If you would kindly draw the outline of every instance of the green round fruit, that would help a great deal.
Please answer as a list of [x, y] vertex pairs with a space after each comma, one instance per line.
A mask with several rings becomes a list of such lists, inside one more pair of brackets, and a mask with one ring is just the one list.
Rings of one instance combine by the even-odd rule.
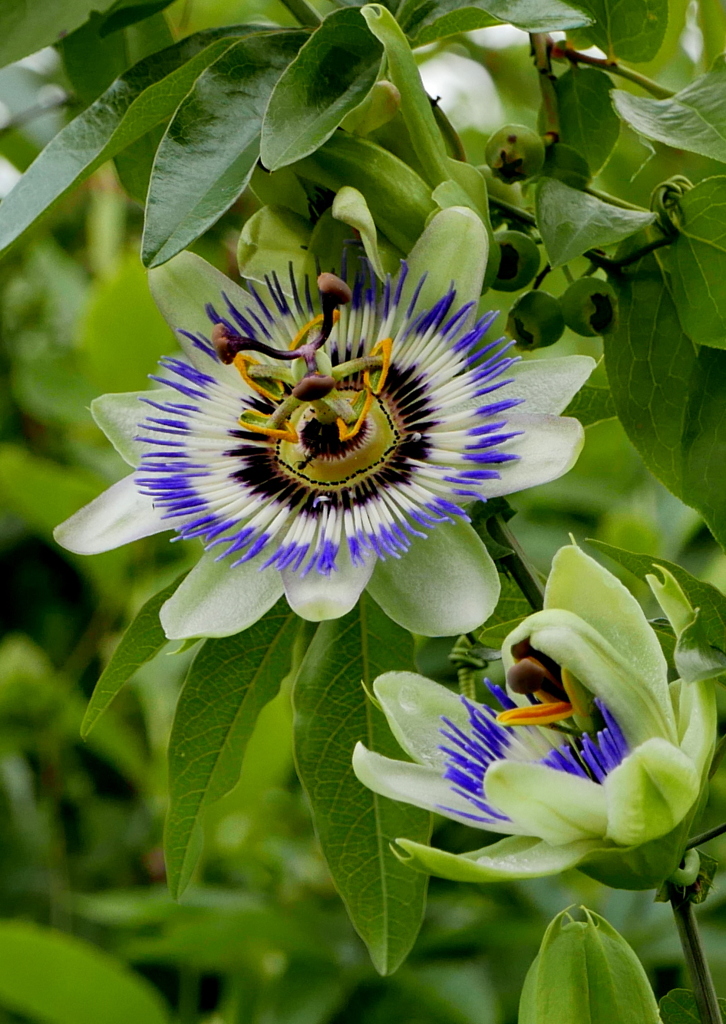
[[609, 333], [614, 330], [617, 324], [617, 298], [614, 290], [608, 282], [594, 277], [583, 277], [573, 282], [560, 299], [562, 311], [566, 325], [577, 334], [590, 337]]
[[545, 149], [542, 137], [531, 129], [521, 125], [505, 125], [491, 136], [486, 146], [485, 155], [487, 163], [496, 177], [509, 184], [527, 179], [541, 172], [545, 157]]
[[516, 291], [526, 286], [534, 277], [539, 269], [540, 255], [538, 247], [530, 236], [517, 231], [507, 230], [496, 234], [495, 238], [500, 248], [500, 259], [497, 275], [491, 285], [495, 290], [506, 291]]
[[558, 300], [549, 293], [538, 290], [531, 290], [520, 296], [511, 308], [507, 323], [507, 331], [521, 350], [532, 350], [549, 346], [558, 341], [564, 331], [565, 323]]

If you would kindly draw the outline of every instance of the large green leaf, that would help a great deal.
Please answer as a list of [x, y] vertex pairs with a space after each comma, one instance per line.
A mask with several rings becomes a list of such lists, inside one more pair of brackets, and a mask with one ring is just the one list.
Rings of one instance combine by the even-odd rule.
[[617, 0], [579, 0], [578, 5], [594, 19], [594, 24], [583, 31], [577, 33], [575, 37], [578, 43], [583, 40], [598, 46], [610, 57], [635, 62], [647, 62], [657, 55], [665, 36], [668, 22], [668, 0], [630, 0], [625, 4]]
[[553, 178], [542, 178], [536, 192], [536, 210], [537, 224], [552, 267], [558, 267], [590, 249], [614, 244], [635, 233], [655, 220], [655, 214], [621, 209]]
[[613, 87], [612, 81], [608, 75], [598, 69], [575, 65], [558, 78], [555, 84], [560, 120], [560, 140], [575, 149], [584, 156], [593, 175], [599, 171], [608, 158], [618, 139], [620, 127], [619, 120], [613, 109], [610, 94]]
[[48, 4], [34, 0], [5, 0], [0, 6], [0, 66], [16, 61], [46, 46], [54, 44], [83, 24], [92, 11], [103, 12], [112, 6], [115, 0], [53, 0]]
[[159, 622], [159, 609], [173, 593], [183, 578], [180, 576], [172, 583], [147, 600], [128, 627], [96, 684], [81, 724], [81, 736], [85, 739], [119, 691], [141, 666], [153, 659], [168, 641]]
[[40, 154], [0, 205], [0, 253], [4, 251], [26, 231], [41, 214], [98, 167], [172, 114], [200, 73], [234, 42], [230, 37], [249, 34], [256, 29], [245, 26], [198, 33], [140, 62], [114, 82], [96, 101], [56, 135]]
[[123, 963], [88, 943], [66, 934], [25, 922], [2, 921], [0, 925], [0, 1005], [35, 1021], [53, 1024], [168, 1024], [169, 1016], [159, 993], [146, 979], [132, 972]]
[[629, 551], [598, 540], [588, 540], [587, 543], [614, 560], [643, 581], [648, 573], [660, 578], [654, 570], [655, 565], [662, 566], [671, 572], [682, 588], [695, 610], [700, 608], [699, 623], [705, 633], [709, 643], [716, 647], [723, 648], [726, 637], [726, 597], [716, 587], [695, 577], [680, 566], [661, 557]]
[[[432, 37], [428, 33], [434, 32], [437, 22], [459, 15], [466, 15], [467, 19], [461, 30], [506, 22], [511, 23], [527, 32], [548, 32], [588, 25], [591, 19], [581, 10], [560, 0], [469, 0], [463, 4], [460, 0], [440, 0], [433, 4], [428, 0], [403, 0], [397, 13], [397, 19], [406, 32], [419, 45], [440, 37], [438, 33]], [[477, 10], [481, 20], [479, 24], [472, 24], [469, 20]], [[452, 34], [446, 30], [445, 35]]]
[[170, 798], [164, 841], [169, 888], [174, 898], [178, 897], [187, 885], [200, 851], [202, 836], [202, 819], [205, 809], [232, 789], [238, 780], [245, 749], [260, 711], [277, 693], [290, 665], [292, 645], [299, 622], [283, 598], [260, 620], [247, 630], [234, 636], [207, 640], [194, 659], [178, 702], [169, 745], [169, 782]]
[[597, 385], [586, 383], [574, 397], [562, 415], [574, 417], [585, 427], [616, 417], [616, 410], [610, 388], [606, 386]]
[[261, 151], [262, 164], [272, 171], [290, 164], [312, 153], [330, 137], [347, 113], [360, 103], [375, 82], [383, 48], [368, 29], [359, 9], [353, 8], [335, 11], [328, 16], [303, 47], [298, 56], [283, 74], [272, 93], [262, 128]]
[[218, 219], [238, 197], [249, 181], [259, 154], [261, 123], [270, 94], [281, 73], [308, 36], [300, 31], [277, 31], [248, 37], [233, 46], [200, 76], [174, 116], [158, 149], [149, 185], [142, 253], [144, 264], [153, 267], [164, 263], [192, 242]]
[[619, 322], [616, 330], [604, 338], [605, 363], [618, 415], [627, 433], [650, 470], [680, 499], [700, 512], [721, 545], [726, 545], [726, 489], [723, 485], [723, 469], [726, 456], [726, 418], [724, 414], [724, 394], [726, 390], [726, 352], [704, 346], [697, 351], [689, 337], [682, 332], [675, 306], [654, 256], [649, 256], [611, 279], [619, 297]]
[[296, 759], [299, 775], [311, 803], [316, 830], [332, 876], [357, 930], [367, 945], [374, 964], [381, 975], [393, 972], [407, 955], [419, 930], [425, 902], [426, 878], [404, 867], [388, 848], [394, 838], [419, 836], [418, 842], [426, 842], [430, 832], [430, 815], [415, 808], [380, 797], [359, 784], [351, 767], [352, 752], [358, 740], [386, 755], [402, 757], [383, 716], [368, 699], [361, 683], [369, 687], [381, 672], [414, 669], [412, 637], [389, 620], [365, 594], [355, 609], [343, 618], [320, 624], [295, 681], [294, 698]]
[[[685, 989], [673, 989], [659, 1000], [660, 1015], [664, 1024], [701, 1024], [701, 1018], [693, 992]], [[726, 1012], [726, 999], [719, 998], [718, 1002], [722, 1017]]]
[[723, 99], [726, 92], [726, 57], [720, 56], [714, 62], [712, 69], [672, 97], [660, 100], [635, 95], [622, 90], [615, 90], [611, 93], [615, 109], [620, 117], [637, 132], [652, 140], [661, 142], [676, 149], [681, 149], [726, 162], [726, 104]]
[[679, 232], [674, 242], [661, 255], [662, 262], [669, 273], [672, 293], [683, 329], [696, 343], [726, 349], [726, 305], [723, 292], [726, 272], [726, 175], [704, 180], [680, 197], [678, 203], [678, 222]]

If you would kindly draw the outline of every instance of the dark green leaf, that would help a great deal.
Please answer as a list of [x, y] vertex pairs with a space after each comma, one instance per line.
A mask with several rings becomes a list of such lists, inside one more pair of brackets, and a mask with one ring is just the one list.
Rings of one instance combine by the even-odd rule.
[[531, 614], [533, 610], [514, 580], [506, 573], [500, 572], [501, 593], [500, 598], [494, 613], [487, 621], [477, 637], [479, 643], [486, 647], [500, 649], [506, 636], [526, 617]]
[[722, 292], [726, 274], [726, 175], [705, 179], [678, 199], [678, 221], [679, 233], [672, 245], [668, 246], [662, 254], [662, 262], [669, 273], [672, 293], [683, 329], [696, 343], [726, 349], [726, 306]]
[[452, 11], [438, 18], [434, 21], [421, 26], [415, 37], [414, 42], [417, 47], [422, 46], [453, 35], [502, 24], [496, 19], [479, 8], [467, 6]]
[[361, 102], [375, 82], [383, 48], [369, 30], [359, 10], [354, 8], [334, 11], [313, 34], [274, 88], [262, 127], [261, 152], [262, 163], [271, 171], [290, 164], [314, 152], [332, 135], [346, 114]]
[[613, 85], [609, 76], [602, 71], [584, 66], [573, 66], [555, 82], [560, 122], [560, 141], [579, 151], [586, 160], [593, 176], [601, 169], [618, 140], [620, 125], [619, 120], [613, 109], [610, 96]]
[[615, 90], [611, 93], [615, 108], [620, 117], [637, 132], [652, 140], [661, 142], [676, 149], [681, 149], [726, 162], [726, 104], [723, 99], [726, 88], [726, 58], [722, 56], [715, 60], [712, 69], [671, 98], [660, 100], [639, 96], [620, 90]]
[[81, 736], [85, 739], [120, 690], [141, 666], [153, 659], [168, 641], [159, 622], [159, 609], [173, 594], [184, 576], [180, 576], [172, 583], [149, 599], [141, 608], [127, 629], [97, 682], [87, 707], [81, 726]]
[[655, 220], [655, 215], [651, 213], [625, 210], [612, 205], [552, 178], [543, 178], [538, 185], [536, 195], [536, 210], [537, 224], [552, 267], [560, 266], [591, 248], [597, 248], [613, 244], [633, 234]]
[[[718, 676], [726, 672], [726, 653], [709, 643], [700, 609], [696, 609], [696, 615], [693, 622], [682, 631], [676, 644], [674, 657], [676, 668], [681, 679], [687, 682], [695, 682]], [[726, 647], [726, 632], [721, 639], [721, 646]]]
[[101, 15], [92, 14], [88, 21], [75, 31], [63, 39], [59, 46], [59, 50], [62, 55], [64, 68], [74, 93], [83, 105], [87, 105], [97, 98], [110, 84], [113, 80], [121, 75], [129, 66], [125, 37], [122, 33], [109, 38], [100, 38], [99, 31], [104, 19]]
[[238, 197], [247, 184], [259, 154], [260, 127], [269, 96], [282, 71], [308, 36], [300, 31], [277, 31], [248, 37], [236, 44], [202, 74], [174, 116], [159, 147], [149, 185], [142, 253], [144, 264], [153, 267], [164, 263], [192, 242], [218, 219]]
[[0, 252], [4, 251], [26, 231], [41, 214], [103, 163], [171, 115], [200, 73], [233, 43], [229, 35], [249, 34], [253, 30], [249, 26], [224, 29], [225, 36], [218, 30], [196, 34], [142, 61], [113, 83], [101, 97], [53, 138], [0, 205]]
[[608, 419], [615, 418], [617, 414], [614, 401], [609, 387], [588, 384], [586, 383], [574, 397], [563, 414], [578, 419], [584, 427], [590, 426]]
[[242, 633], [222, 639], [207, 640], [194, 659], [177, 706], [168, 752], [170, 801], [165, 830], [164, 842], [169, 888], [175, 898], [181, 894], [188, 883], [199, 853], [202, 837], [201, 823], [204, 811], [233, 788], [239, 777], [244, 752], [260, 711], [277, 693], [290, 665], [292, 645], [299, 622], [283, 598], [259, 621]]
[[656, 556], [628, 551], [597, 540], [588, 540], [589, 544], [621, 565], [643, 581], [648, 574], [658, 575], [653, 566], [661, 565], [672, 573], [693, 607], [700, 609], [700, 620], [708, 642], [719, 648], [723, 646], [726, 635], [726, 597], [712, 585], [698, 579], [677, 564]]
[[[660, 999], [659, 1008], [663, 1024], [701, 1024], [701, 1019], [693, 993], [689, 990], [683, 989], [674, 989]], [[726, 999], [719, 999], [719, 1006], [723, 1015], [726, 1011]]]
[[664, 39], [668, 22], [668, 0], [632, 0], [624, 5], [618, 0], [580, 0], [579, 4], [594, 20], [594, 24], [583, 31], [577, 33], [575, 37], [579, 45], [581, 39], [598, 46], [610, 57], [635, 62], [646, 62], [656, 56]]
[[726, 352], [702, 346], [697, 352], [689, 337], [682, 332], [676, 310], [654, 256], [648, 257], [614, 277], [611, 282], [619, 295], [619, 317], [617, 329], [604, 337], [605, 362], [615, 405], [624, 428], [650, 470], [681, 500], [698, 510], [721, 545], [726, 544], [726, 489], [723, 485], [724, 451], [726, 447], [726, 423], [723, 396], [726, 389]]
[[[403, 0], [397, 13], [397, 19], [406, 32], [420, 45], [425, 41], [432, 41], [430, 36], [422, 37], [442, 19], [466, 14], [468, 28], [472, 28], [505, 22], [511, 23], [527, 32], [546, 32], [588, 25], [590, 20], [584, 12], [560, 0], [470, 0], [464, 3], [459, 0], [439, 0], [435, 4], [429, 0]], [[468, 22], [476, 10], [482, 20], [478, 26]], [[438, 32], [433, 38], [439, 38]]]
[[296, 759], [300, 776], [311, 803], [316, 830], [332, 876], [357, 930], [367, 945], [374, 964], [381, 975], [393, 972], [407, 955], [419, 930], [425, 902], [426, 878], [401, 864], [388, 847], [399, 836], [416, 837], [418, 842], [426, 842], [430, 833], [430, 816], [418, 809], [380, 797], [359, 784], [351, 768], [352, 751], [359, 740], [379, 752], [401, 758], [401, 754], [383, 716], [367, 698], [361, 681], [369, 688], [376, 677], [385, 671], [414, 669], [412, 637], [390, 621], [364, 594], [356, 608], [343, 618], [321, 624], [299, 670], [294, 693]]
[[169, 1018], [162, 999], [157, 990], [144, 978], [133, 973], [121, 962], [88, 943], [51, 929], [24, 922], [3, 921], [0, 925], [0, 1005], [45, 1024], [147, 1024], [168, 1024]]
[[114, 0], [53, 0], [49, 3], [42, 3], [37, 0], [6, 0], [0, 6], [0, 67], [34, 53], [42, 47], [54, 44], [82, 25], [93, 11], [102, 12], [110, 8]]

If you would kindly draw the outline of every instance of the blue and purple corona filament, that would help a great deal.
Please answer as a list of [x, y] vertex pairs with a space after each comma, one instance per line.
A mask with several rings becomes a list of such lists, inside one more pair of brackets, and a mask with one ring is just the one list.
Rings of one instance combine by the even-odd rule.
[[[570, 735], [559, 745], [553, 745], [553, 734], [546, 735], [536, 726], [506, 726], [500, 722], [501, 715], [488, 706], [476, 703], [462, 696], [461, 700], [469, 715], [469, 731], [464, 730], [446, 717], [442, 717], [441, 735], [444, 741], [439, 748], [446, 757], [444, 777], [451, 785], [452, 792], [468, 801], [472, 806], [472, 813], [456, 812], [457, 817], [492, 826], [511, 821], [508, 817], [497, 810], [486, 798], [486, 772], [496, 762], [502, 760], [536, 762], [559, 771], [602, 784], [610, 772], [620, 765], [629, 752], [627, 742], [615, 718], [599, 699], [594, 699], [594, 707], [605, 725], [592, 737], [586, 732]], [[521, 710], [502, 688], [485, 680], [490, 691], [505, 713]], [[452, 810], [442, 806], [441, 811]]]
[[401, 557], [415, 538], [439, 523], [466, 516], [461, 505], [486, 496], [486, 481], [499, 477], [497, 466], [517, 457], [502, 448], [522, 431], [508, 431], [504, 414], [521, 400], [487, 397], [510, 382], [504, 374], [515, 361], [500, 340], [481, 344], [496, 314], [477, 318], [473, 301], [457, 309], [453, 286], [430, 309], [419, 309], [420, 281], [405, 306], [402, 297], [407, 276], [405, 263], [394, 287], [390, 278], [379, 288], [367, 269], [358, 274], [351, 288], [333, 275], [321, 275], [315, 301], [307, 284], [300, 290], [292, 276], [287, 295], [275, 274], [267, 280], [267, 300], [250, 284], [251, 300], [247, 308], [237, 308], [224, 293], [218, 306], [208, 306], [210, 336], [186, 334], [195, 346], [210, 359], [207, 371], [173, 357], [163, 360], [164, 376], [155, 377], [169, 393], [143, 399], [152, 410], [140, 426], [140, 438], [148, 447], [136, 477], [137, 485], [182, 538], [199, 538], [234, 567], [264, 553], [260, 566], [326, 575], [335, 570], [344, 548], [355, 566], [371, 558]]

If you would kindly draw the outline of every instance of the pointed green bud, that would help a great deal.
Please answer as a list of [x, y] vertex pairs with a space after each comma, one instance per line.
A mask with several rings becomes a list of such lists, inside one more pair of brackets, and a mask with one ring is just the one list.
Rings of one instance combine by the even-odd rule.
[[658, 1008], [644, 969], [634, 952], [625, 940], [605, 919], [583, 907], [585, 921], [575, 921], [569, 910], [562, 911], [548, 926], [538, 955], [528, 973], [521, 996], [519, 1012], [519, 1024], [611, 1024], [623, 1021], [636, 1021], [640, 1024], [660, 1024]]
[[400, 107], [401, 99], [399, 90], [392, 82], [385, 80], [377, 81], [368, 94], [360, 104], [347, 114], [341, 124], [341, 128], [358, 135], [365, 136], [386, 124], [394, 118]]

